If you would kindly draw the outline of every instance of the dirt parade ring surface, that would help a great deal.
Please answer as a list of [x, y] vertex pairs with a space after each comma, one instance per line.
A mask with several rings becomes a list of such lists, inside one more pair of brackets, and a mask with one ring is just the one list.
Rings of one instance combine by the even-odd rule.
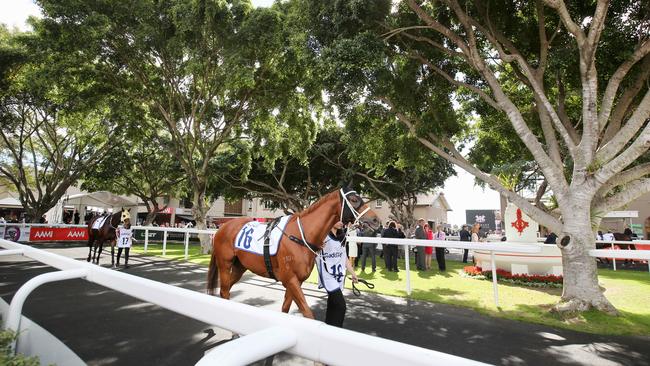
[[[365, 293], [358, 297], [346, 290], [347, 312], [344, 328], [492, 364], [515, 365], [650, 365], [650, 356], [647, 351], [648, 337], [602, 336], [489, 317], [465, 308]], [[194, 365], [208, 349], [231, 339], [231, 333], [83, 280], [70, 280], [41, 286], [29, 296], [23, 313], [52, 333], [90, 365]], [[197, 291], [204, 292], [207, 268], [195, 264], [146, 256], [133, 255], [126, 273]], [[284, 290], [281, 284], [247, 273], [231, 292], [233, 301], [280, 311]], [[0, 260], [0, 295], [8, 303], [20, 286], [32, 277], [55, 269], [22, 257], [8, 256]], [[303, 289], [317, 320], [325, 319], [326, 293], [312, 284], [304, 283]], [[87, 247], [39, 243], [38, 247], [72, 258], [86, 261]], [[313, 365], [313, 362], [287, 354], [275, 356], [274, 365]], [[105, 267], [110, 259], [104, 254], [100, 262]], [[290, 313], [300, 316], [294, 303]]]

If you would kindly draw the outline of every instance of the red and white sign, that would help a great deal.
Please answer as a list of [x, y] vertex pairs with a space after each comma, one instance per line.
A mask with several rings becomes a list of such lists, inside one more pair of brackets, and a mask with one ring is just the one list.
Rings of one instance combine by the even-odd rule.
[[32, 227], [30, 231], [29, 240], [30, 242], [37, 241], [88, 241], [88, 233], [86, 228], [81, 228], [77, 227], [73, 228], [58, 228], [36, 227]]

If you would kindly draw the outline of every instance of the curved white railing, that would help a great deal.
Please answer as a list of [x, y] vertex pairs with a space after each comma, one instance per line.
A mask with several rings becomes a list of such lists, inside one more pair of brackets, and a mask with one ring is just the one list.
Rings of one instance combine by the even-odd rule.
[[[316, 321], [235, 302], [116, 271], [61, 256], [47, 251], [0, 239], [0, 247], [12, 250], [22, 250], [23, 255], [61, 270], [77, 270], [60, 278], [82, 277], [89, 281], [203, 322], [244, 335], [233, 343], [226, 343], [203, 356], [209, 361], [214, 361], [221, 365], [240, 365], [267, 357], [282, 350], [309, 359], [335, 365], [385, 364], [410, 365], [484, 365], [475, 361], [443, 353], [335, 327]], [[264, 347], [252, 347], [251, 343], [264, 339]], [[206, 361], [198, 361], [202, 366]]]

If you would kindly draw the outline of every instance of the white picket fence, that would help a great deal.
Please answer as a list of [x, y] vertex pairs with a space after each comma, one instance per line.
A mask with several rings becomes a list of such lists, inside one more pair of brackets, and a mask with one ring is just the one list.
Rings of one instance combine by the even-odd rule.
[[166, 255], [167, 245], [167, 232], [179, 232], [184, 233], [184, 257], [187, 261], [189, 254], [189, 242], [190, 234], [204, 234], [209, 235], [211, 239], [217, 231], [216, 229], [206, 229], [184, 228], [163, 227], [145, 226], [132, 226], [132, 229], [137, 230], [142, 230], [145, 232], [144, 237], [144, 253], [147, 253], [149, 244], [149, 232], [161, 231], [163, 232], [162, 251], [162, 256]]
[[371, 237], [347, 236], [346, 238], [348, 242], [353, 243], [363, 242], [364, 243], [389, 244], [405, 246], [405, 257], [406, 291], [409, 296], [411, 295], [410, 268], [410, 258], [408, 246], [415, 246], [424, 247], [431, 246], [449, 248], [467, 249], [489, 251], [491, 255], [491, 265], [493, 286], [493, 290], [495, 306], [499, 307], [499, 302], [495, 258], [494, 254], [502, 252], [517, 253], [540, 253], [542, 249], [539, 244], [511, 244], [504, 242], [497, 243], [483, 242], [469, 242], [438, 240], [406, 239]]
[[0, 256], [22, 255], [61, 270], [36, 276], [24, 284], [13, 297], [5, 325], [12, 330], [19, 330], [23, 303], [29, 294], [40, 285], [56, 281], [77, 278], [86, 280], [167, 309], [202, 322], [243, 335], [242, 337], [219, 346], [206, 354], [196, 365], [246, 365], [282, 351], [326, 364], [359, 366], [363, 364], [428, 365], [484, 365], [479, 362], [443, 353], [326, 325], [325, 323], [239, 303], [127, 274], [58, 255], [47, 251], [0, 239], [0, 247], [7, 249], [0, 252]]

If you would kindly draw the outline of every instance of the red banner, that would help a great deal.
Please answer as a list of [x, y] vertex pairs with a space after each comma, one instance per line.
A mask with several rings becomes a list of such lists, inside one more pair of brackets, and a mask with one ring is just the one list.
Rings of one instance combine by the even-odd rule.
[[73, 228], [58, 228], [36, 227], [31, 227], [29, 238], [29, 242], [38, 241], [88, 241], [88, 235], [87, 228], [81, 228], [77, 227]]

